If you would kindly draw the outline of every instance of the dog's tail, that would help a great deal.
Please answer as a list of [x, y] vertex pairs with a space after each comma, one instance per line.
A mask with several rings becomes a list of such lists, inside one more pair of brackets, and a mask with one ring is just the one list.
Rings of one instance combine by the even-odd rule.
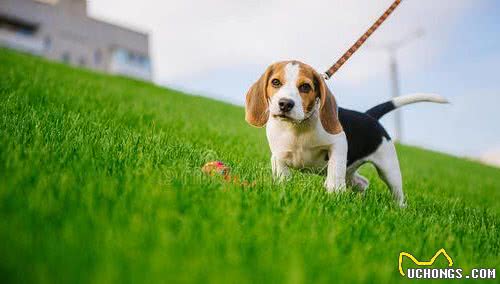
[[367, 114], [374, 118], [378, 120], [386, 114], [396, 109], [405, 105], [421, 102], [431, 102], [444, 104], [445, 103], [449, 103], [447, 99], [441, 96], [436, 94], [416, 93], [417, 94], [412, 94], [396, 97], [391, 100], [378, 105], [366, 111], [366, 115]]

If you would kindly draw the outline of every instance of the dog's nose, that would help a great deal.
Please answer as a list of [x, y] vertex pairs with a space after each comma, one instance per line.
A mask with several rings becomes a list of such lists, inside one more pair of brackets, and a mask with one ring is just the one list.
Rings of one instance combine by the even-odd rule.
[[293, 100], [284, 98], [283, 98], [278, 101], [278, 103], [279, 107], [282, 112], [288, 112], [293, 108], [295, 104]]

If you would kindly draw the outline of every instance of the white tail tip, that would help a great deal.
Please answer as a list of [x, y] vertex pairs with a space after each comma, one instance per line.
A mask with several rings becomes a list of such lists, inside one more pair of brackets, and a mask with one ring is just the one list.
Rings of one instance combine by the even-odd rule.
[[396, 108], [406, 105], [419, 102], [428, 102], [439, 103], [444, 104], [449, 102], [446, 98], [437, 94], [425, 93], [414, 93], [416, 94], [412, 94], [400, 96], [393, 99], [392, 100], [392, 101]]

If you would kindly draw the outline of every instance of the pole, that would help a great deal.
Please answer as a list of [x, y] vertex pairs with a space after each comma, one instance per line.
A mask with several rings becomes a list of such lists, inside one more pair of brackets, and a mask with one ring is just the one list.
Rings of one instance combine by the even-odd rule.
[[[394, 98], [400, 96], [400, 88], [398, 68], [396, 56], [395, 51], [392, 51], [390, 55], [390, 75], [391, 81], [392, 97]], [[394, 117], [395, 121], [394, 120], [395, 132], [395, 140], [400, 142], [403, 140], [402, 123], [402, 116], [401, 109], [397, 109], [394, 113]]]
[[[425, 30], [419, 29], [418, 30], [399, 40], [391, 42], [380, 47], [374, 46], [377, 48], [385, 50], [389, 56], [390, 82], [391, 94], [393, 98], [401, 95], [400, 86], [400, 80], [398, 64], [397, 59], [397, 52], [399, 49], [404, 47], [416, 39], [421, 37], [425, 34]], [[395, 140], [401, 142], [403, 139], [403, 132], [402, 111], [398, 108], [394, 113], [394, 125], [395, 127], [394, 132]]]

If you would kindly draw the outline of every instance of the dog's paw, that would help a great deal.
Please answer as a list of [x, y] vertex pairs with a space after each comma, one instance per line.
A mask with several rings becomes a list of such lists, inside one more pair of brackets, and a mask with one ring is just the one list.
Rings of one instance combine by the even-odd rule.
[[346, 181], [331, 181], [327, 179], [324, 185], [328, 193], [342, 193], [346, 191], [347, 189], [345, 182]]
[[396, 200], [397, 205], [402, 209], [406, 208], [407, 206], [407, 204], [405, 200], [403, 199], [399, 200]]
[[291, 179], [291, 173], [289, 171], [285, 171], [278, 174], [274, 174], [273, 176], [273, 180], [276, 182], [281, 183], [287, 181]]

